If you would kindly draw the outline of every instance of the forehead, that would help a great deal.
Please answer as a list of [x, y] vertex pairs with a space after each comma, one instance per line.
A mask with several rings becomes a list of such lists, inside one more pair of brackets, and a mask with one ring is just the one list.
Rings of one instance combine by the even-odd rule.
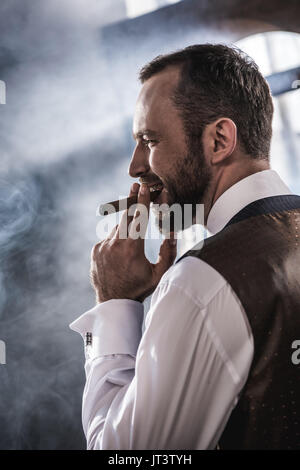
[[172, 102], [171, 96], [178, 82], [180, 74], [179, 68], [175, 67], [168, 67], [167, 69], [153, 76], [144, 83], [137, 100], [135, 111], [134, 123], [133, 128], [135, 134], [143, 128], [151, 128], [156, 125], [157, 125], [166, 119], [169, 120], [173, 118], [177, 111]]

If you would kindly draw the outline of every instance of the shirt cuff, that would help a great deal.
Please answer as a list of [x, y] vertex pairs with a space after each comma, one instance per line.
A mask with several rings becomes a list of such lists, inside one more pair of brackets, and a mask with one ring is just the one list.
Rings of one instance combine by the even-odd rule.
[[90, 333], [89, 337], [88, 356], [92, 358], [106, 355], [117, 354], [129, 354], [135, 357], [141, 338], [144, 309], [143, 304], [137, 301], [126, 299], [111, 299], [96, 306], [82, 315], [68, 326], [74, 331], [80, 333], [84, 340], [86, 339], [86, 334]]

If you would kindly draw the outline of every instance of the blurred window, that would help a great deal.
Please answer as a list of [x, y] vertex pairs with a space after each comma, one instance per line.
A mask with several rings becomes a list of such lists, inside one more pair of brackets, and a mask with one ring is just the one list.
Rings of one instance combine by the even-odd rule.
[[162, 7], [166, 6], [170, 4], [177, 3], [182, 0], [125, 0], [126, 5], [127, 15], [130, 18], [136, 17], [150, 12]]
[[[300, 88], [294, 83], [294, 90], [280, 94], [279, 96], [273, 97], [275, 110], [273, 124], [273, 136], [271, 150], [271, 165], [278, 172], [293, 191], [300, 193], [300, 121], [299, 117], [300, 101]], [[257, 34], [238, 41], [236, 45], [255, 60], [264, 76], [268, 76], [278, 72], [287, 71], [290, 69], [300, 66], [300, 35], [295, 33], [283, 32], [270, 32], [262, 34]]]

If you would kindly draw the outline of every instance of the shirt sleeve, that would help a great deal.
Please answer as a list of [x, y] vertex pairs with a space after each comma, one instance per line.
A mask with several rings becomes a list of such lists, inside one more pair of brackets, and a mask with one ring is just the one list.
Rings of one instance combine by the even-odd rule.
[[142, 304], [128, 300], [112, 300], [99, 305], [71, 325], [84, 336], [85, 331], [91, 330], [93, 337], [93, 346], [89, 353], [86, 347], [86, 383], [83, 396], [82, 416], [88, 449], [214, 449], [232, 410], [237, 403], [238, 395], [245, 383], [251, 362], [251, 353], [244, 364], [242, 373], [236, 370], [232, 357], [241, 353], [242, 344], [237, 340], [235, 351], [234, 341], [230, 343], [230, 357], [210, 318], [226, 309], [241, 316], [240, 304], [229, 293], [230, 287], [224, 283], [206, 304], [202, 305], [179, 285], [166, 278], [158, 287], [152, 297], [151, 306], [146, 318], [144, 334], [140, 335], [143, 317]]

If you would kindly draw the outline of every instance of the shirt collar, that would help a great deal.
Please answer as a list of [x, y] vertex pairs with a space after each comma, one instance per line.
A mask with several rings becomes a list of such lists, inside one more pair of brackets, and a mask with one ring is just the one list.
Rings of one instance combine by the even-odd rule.
[[262, 198], [281, 195], [291, 194], [291, 191], [282, 180], [275, 170], [264, 170], [246, 177], [234, 184], [221, 195], [214, 204], [211, 209], [208, 216], [206, 228], [212, 235], [222, 230], [233, 216], [250, 203]]

